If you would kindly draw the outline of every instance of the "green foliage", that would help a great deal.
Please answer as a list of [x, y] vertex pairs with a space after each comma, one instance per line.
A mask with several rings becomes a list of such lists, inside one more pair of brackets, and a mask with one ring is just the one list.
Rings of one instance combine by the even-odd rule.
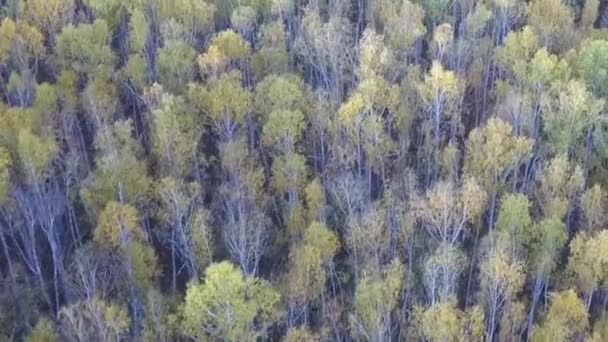
[[280, 295], [265, 280], [254, 278], [245, 278], [237, 267], [228, 262], [223, 262], [210, 265], [206, 270], [203, 281], [190, 284], [187, 290], [183, 310], [183, 316], [182, 327], [188, 335], [202, 340], [207, 336], [233, 341], [253, 340], [257, 337], [264, 336], [268, 327], [278, 316], [277, 306], [280, 300]]
[[140, 52], [145, 48], [146, 40], [148, 39], [149, 31], [148, 23], [146, 22], [146, 18], [143, 11], [139, 10], [134, 10], [131, 15], [129, 20], [130, 36], [130, 48], [131, 52], [135, 53]]
[[125, 10], [128, 12], [133, 12], [142, 9], [145, 3], [145, 0], [132, 0], [128, 1], [112, 0], [104, 1], [106, 0], [85, 0], [85, 2], [93, 11], [97, 16], [106, 18], [110, 22], [117, 19], [121, 14], [121, 10]]
[[160, 82], [170, 91], [177, 93], [181, 93], [185, 87], [194, 77], [194, 62], [196, 55], [195, 50], [184, 41], [169, 41], [158, 51], [158, 70]]
[[556, 219], [544, 219], [532, 228], [532, 236], [528, 245], [529, 260], [530, 264], [528, 266], [530, 273], [540, 276], [548, 276], [556, 266], [557, 256], [563, 246], [565, 245], [567, 237], [565, 226], [562, 222]]
[[594, 186], [586, 190], [581, 199], [581, 207], [587, 220], [587, 228], [595, 230], [600, 229], [604, 227], [605, 219], [603, 215], [606, 209], [607, 194], [606, 193], [599, 184], [595, 184]]
[[269, 115], [263, 127], [263, 140], [265, 144], [284, 153], [286, 153], [293, 149], [294, 145], [298, 141], [302, 134], [304, 129], [304, 115], [298, 110], [293, 111], [287, 110], [274, 110]]
[[272, 183], [279, 192], [284, 192], [290, 189], [299, 189], [303, 187], [305, 183], [308, 170], [307, 169], [306, 162], [303, 156], [297, 153], [289, 153], [274, 160], [272, 166], [272, 172], [273, 174]]
[[519, 79], [524, 79], [526, 74], [526, 65], [532, 58], [539, 48], [539, 44], [538, 37], [531, 27], [526, 26], [519, 31], [512, 31], [507, 34], [503, 45], [496, 48], [495, 57], [501, 66], [507, 70]]
[[608, 96], [608, 86], [606, 86], [606, 81], [608, 78], [608, 40], [590, 40], [584, 42], [577, 57], [577, 65], [579, 74], [594, 94], [599, 97], [604, 97]]
[[305, 114], [308, 108], [307, 99], [307, 95], [304, 83], [298, 76], [291, 74], [285, 75], [271, 75], [267, 77], [258, 84], [255, 91], [255, 108], [261, 115], [265, 116], [276, 110], [299, 110]]
[[570, 255], [568, 259], [568, 270], [573, 275], [575, 283], [580, 291], [588, 296], [592, 296], [594, 291], [605, 283], [608, 278], [608, 256], [607, 252], [608, 244], [608, 231], [602, 231], [592, 235], [588, 233], [584, 232], [577, 234], [574, 239], [570, 242]]
[[491, 118], [483, 128], [476, 128], [469, 135], [467, 142], [467, 149], [465, 163], [465, 169], [468, 174], [476, 175], [488, 190], [495, 190], [497, 185], [520, 165], [524, 161], [529, 157], [533, 144], [532, 140], [528, 138], [515, 136], [512, 132], [512, 127], [507, 123], [499, 119]]
[[153, 108], [151, 115], [153, 131], [153, 151], [158, 161], [158, 165], [161, 169], [161, 174], [175, 176], [183, 174], [188, 174], [193, 167], [196, 160], [196, 156], [197, 142], [201, 134], [200, 124], [197, 123], [195, 116], [187, 111], [182, 98], [163, 93], [162, 87], [157, 89], [151, 89], [149, 93], [157, 93], [160, 103], [156, 104], [157, 108]]
[[395, 49], [404, 50], [410, 49], [415, 40], [426, 34], [426, 28], [423, 23], [424, 15], [424, 9], [418, 4], [408, 0], [396, 1], [380, 0], [372, 4], [377, 22], [382, 24], [384, 33], [387, 37], [389, 42]]
[[231, 65], [244, 61], [251, 53], [251, 48], [248, 42], [247, 42], [233, 30], [227, 30], [218, 33], [213, 37], [206, 53], [200, 55], [197, 59], [198, 66], [202, 75], [214, 78], [217, 78], [219, 73], [230, 69]]
[[588, 325], [588, 313], [583, 303], [572, 289], [563, 291], [552, 293], [550, 306], [544, 322], [541, 326], [535, 328], [532, 337], [532, 341], [568, 341], [575, 338], [584, 332]]
[[9, 153], [5, 148], [0, 146], [0, 205], [7, 198], [8, 191], [10, 184], [10, 175], [9, 173], [12, 162], [11, 157]]
[[209, 82], [208, 86], [204, 87], [194, 86], [189, 89], [189, 99], [196, 107], [205, 112], [212, 124], [217, 134], [224, 139], [230, 139], [235, 136], [238, 127], [242, 126], [245, 122], [247, 114], [251, 111], [252, 96], [250, 92], [242, 86], [242, 76], [238, 71], [233, 71], [222, 75], [219, 79]]
[[0, 63], [5, 64], [11, 59], [15, 65], [21, 68], [27, 67], [30, 59], [38, 59], [44, 54], [43, 37], [41, 33], [36, 28], [31, 26], [26, 22], [22, 20], [18, 20], [15, 22], [9, 18], [4, 18], [0, 24]]
[[110, 70], [114, 63], [116, 58], [109, 45], [110, 35], [110, 31], [106, 21], [99, 19], [91, 24], [81, 24], [77, 26], [68, 25], [63, 28], [61, 32], [57, 37], [57, 51], [58, 63], [64, 68], [73, 70], [78, 73], [90, 73], [105, 74]]
[[436, 342], [445, 341], [455, 342], [460, 340], [463, 329], [463, 322], [465, 318], [464, 313], [457, 308], [454, 300], [450, 299], [435, 304], [423, 311], [419, 307], [416, 313], [419, 326], [420, 334], [430, 341]]
[[589, 130], [599, 120], [599, 114], [604, 106], [604, 100], [596, 100], [587, 90], [583, 83], [576, 81], [571, 81], [561, 87], [556, 87], [543, 102], [543, 109], [544, 129], [548, 136], [548, 142], [554, 152], [558, 154], [569, 152], [572, 149], [577, 149], [582, 143], [583, 136], [586, 130]]
[[574, 199], [579, 195], [582, 190], [585, 181], [583, 172], [580, 166], [568, 161], [564, 155], [553, 158], [547, 163], [538, 175], [540, 201], [541, 207], [546, 216], [560, 219], [566, 216]]
[[274, 21], [263, 26], [260, 30], [258, 37], [259, 44], [263, 47], [253, 53], [251, 60], [251, 65], [254, 73], [257, 79], [262, 79], [266, 76], [272, 74], [283, 74], [288, 72], [289, 57], [287, 53], [287, 49], [286, 34], [283, 26], [280, 22]]
[[505, 239], [510, 249], [517, 255], [521, 252], [523, 247], [529, 243], [531, 237], [532, 219], [530, 213], [530, 204], [528, 199], [525, 195], [517, 194], [509, 194], [503, 197], [497, 219], [496, 226], [501, 238]]
[[535, 0], [530, 2], [527, 8], [528, 21], [538, 34], [541, 44], [548, 48], [558, 48], [567, 41], [566, 35], [571, 32], [571, 28], [574, 20], [571, 9], [562, 0]]
[[403, 286], [404, 280], [404, 269], [402, 263], [395, 259], [390, 265], [380, 272], [371, 271], [371, 274], [366, 275], [358, 282], [355, 294], [354, 301], [355, 313], [351, 318], [351, 324], [356, 332], [361, 338], [365, 338], [376, 341], [382, 341], [388, 334], [391, 323], [391, 312], [397, 306]]
[[35, 27], [41, 32], [45, 34], [50, 39], [52, 39], [54, 34], [58, 32], [61, 28], [69, 22], [75, 6], [74, 0], [32, 0], [26, 2], [23, 11], [25, 17], [29, 24]]
[[145, 165], [138, 159], [139, 147], [137, 143], [131, 136], [132, 125], [130, 121], [119, 121], [110, 126], [102, 126], [96, 135], [95, 146], [97, 150], [96, 167], [86, 180], [81, 192], [84, 200], [89, 209], [94, 212], [100, 211], [108, 201], [115, 200], [133, 203], [141, 199], [148, 190], [150, 182], [148, 178]]
[[172, 2], [168, 2], [161, 0], [153, 0], [154, 5], [159, 12], [161, 18], [165, 21], [170, 19], [173, 20], [180, 25], [187, 31], [189, 35], [194, 36], [197, 34], [205, 34], [212, 28], [214, 16], [216, 12], [216, 6], [208, 1], [186, 0], [179, 0]]
[[290, 270], [287, 276], [288, 278], [289, 295], [297, 301], [305, 302], [319, 298], [325, 287], [326, 283], [326, 274], [327, 270], [339, 248], [339, 242], [335, 233], [327, 229], [326, 226], [318, 222], [313, 222], [305, 231], [302, 239], [297, 246], [295, 246], [290, 254], [290, 261], [291, 265]]
[[608, 125], [605, 113], [608, 90], [608, 16], [600, 0], [402, 0], [346, 1], [324, 0], [3, 0], [0, 11], [0, 340], [15, 341], [317, 341], [606, 341], [608, 331], [603, 307], [608, 301], [608, 235], [607, 231]]
[[118, 250], [126, 260], [125, 262], [127, 270], [137, 285], [143, 288], [147, 288], [155, 276], [156, 258], [154, 251], [151, 247], [147, 245], [147, 239], [146, 234], [139, 224], [139, 219], [136, 209], [129, 205], [124, 205], [117, 202], [110, 201], [99, 215], [97, 227], [94, 232], [94, 240], [96, 244], [110, 251]]
[[52, 322], [45, 318], [40, 318], [34, 327], [25, 341], [28, 342], [54, 342], [59, 341], [59, 337]]
[[55, 141], [52, 137], [42, 137], [32, 133], [31, 131], [24, 129], [18, 133], [17, 142], [17, 149], [22, 169], [28, 182], [33, 183], [41, 180], [53, 158], [57, 152], [57, 147]]

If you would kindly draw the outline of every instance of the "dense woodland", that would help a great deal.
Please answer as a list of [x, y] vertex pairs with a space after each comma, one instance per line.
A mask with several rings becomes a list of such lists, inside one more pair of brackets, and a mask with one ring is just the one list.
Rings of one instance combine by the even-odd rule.
[[1, 0], [0, 13], [0, 341], [291, 341], [423, 341], [434, 342], [475, 341], [608, 342], [608, 29], [608, 3], [595, 0]]

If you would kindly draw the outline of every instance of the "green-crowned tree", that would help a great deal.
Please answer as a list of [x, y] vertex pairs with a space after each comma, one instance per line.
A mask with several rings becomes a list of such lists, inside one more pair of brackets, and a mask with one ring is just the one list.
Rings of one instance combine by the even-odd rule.
[[580, 206], [583, 211], [586, 221], [586, 228], [589, 230], [595, 231], [605, 227], [606, 219], [605, 215], [607, 202], [607, 195], [605, 190], [599, 184], [595, 184], [584, 192], [581, 198]]
[[270, 283], [262, 279], [244, 276], [239, 269], [229, 262], [223, 262], [210, 265], [205, 271], [204, 278], [199, 282], [193, 282], [188, 286], [183, 307], [183, 319], [181, 324], [186, 335], [203, 340], [207, 338], [220, 339], [227, 341], [252, 341], [265, 336], [269, 327], [274, 324], [279, 315], [278, 306], [280, 299], [280, 294], [272, 287]]
[[111, 33], [107, 23], [102, 19], [97, 19], [91, 24], [81, 24], [77, 26], [69, 25], [63, 27], [60, 33], [57, 37], [56, 45], [57, 62], [62, 68], [72, 70], [77, 73], [82, 74], [90, 74], [105, 75], [109, 74], [113, 67], [116, 57], [109, 44]]
[[543, 323], [535, 328], [530, 341], [538, 342], [545, 341], [566, 341], [575, 340], [583, 337], [588, 327], [588, 314], [583, 301], [579, 298], [574, 290], [571, 289], [558, 292], [553, 292], [550, 297], [550, 303], [549, 308]]
[[532, 333], [534, 320], [536, 309], [543, 291], [546, 291], [552, 273], [557, 265], [558, 256], [565, 244], [567, 239], [566, 227], [559, 219], [553, 218], [546, 218], [536, 224], [532, 229], [532, 236], [528, 245], [528, 265], [527, 269], [531, 286], [531, 301], [529, 307], [526, 329], [528, 332], [528, 339]]
[[290, 269], [287, 275], [287, 298], [289, 308], [287, 318], [287, 325], [291, 327], [301, 322], [305, 324], [309, 321], [309, 313], [313, 305], [324, 305], [323, 301], [316, 303], [322, 298], [325, 291], [328, 274], [333, 268], [333, 259], [340, 246], [337, 235], [320, 222], [313, 222], [304, 232], [302, 239], [293, 246], [290, 255]]
[[574, 282], [579, 290], [583, 295], [587, 310], [590, 308], [593, 298], [594, 293], [608, 281], [608, 253], [605, 252], [608, 245], [608, 231], [603, 230], [596, 233], [582, 232], [578, 233], [570, 243], [570, 254], [568, 261], [567, 270], [573, 277]]
[[405, 271], [402, 263], [398, 260], [393, 260], [386, 268], [379, 270], [371, 270], [360, 279], [355, 290], [354, 303], [354, 312], [349, 318], [354, 334], [362, 339], [370, 341], [385, 341], [391, 337], [395, 328], [394, 317], [393, 312], [399, 303], [405, 279]]
[[132, 125], [130, 121], [118, 121], [110, 126], [102, 126], [96, 134], [94, 145], [97, 152], [95, 163], [95, 168], [85, 181], [81, 189], [81, 195], [87, 208], [91, 214], [95, 214], [102, 210], [108, 201], [116, 201], [135, 204], [143, 199], [149, 189], [150, 182], [144, 162], [140, 158], [140, 147], [135, 139], [131, 137]]

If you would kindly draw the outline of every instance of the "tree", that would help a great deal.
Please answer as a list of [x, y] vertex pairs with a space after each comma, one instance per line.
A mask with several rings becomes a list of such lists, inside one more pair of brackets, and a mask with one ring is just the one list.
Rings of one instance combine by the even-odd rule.
[[[353, 37], [354, 26], [346, 17], [347, 13], [343, 13], [343, 9], [336, 9], [334, 14], [325, 19], [318, 5], [311, 3], [304, 10], [299, 29], [300, 33], [294, 40], [294, 55], [302, 59], [311, 70], [310, 78], [319, 84], [322, 89], [329, 92], [331, 99], [339, 103], [344, 93], [341, 86], [349, 81], [353, 67], [352, 63], [353, 47], [356, 38]], [[279, 57], [277, 50], [274, 56]], [[282, 48], [282, 43], [276, 46]], [[274, 30], [279, 30], [273, 27]]]
[[257, 22], [257, 14], [258, 14], [254, 8], [250, 6], [239, 6], [232, 12], [231, 16], [230, 21], [233, 27], [248, 41], [252, 41], [255, 37], [254, 32]]
[[277, 21], [273, 21], [262, 26], [258, 34], [258, 43], [261, 47], [252, 53], [251, 64], [253, 74], [257, 80], [262, 79], [267, 76], [273, 74], [277, 75], [287, 73], [289, 68], [289, 58], [287, 50], [287, 40], [285, 31], [281, 22]]
[[426, 172], [429, 182], [436, 178], [435, 171], [433, 171], [438, 163], [439, 156], [439, 152], [444, 142], [454, 139], [456, 135], [460, 130], [461, 126], [459, 111], [462, 99], [462, 82], [453, 71], [447, 70], [443, 67], [440, 61], [433, 61], [430, 69], [424, 77], [423, 82], [418, 85], [417, 90], [422, 103], [422, 116], [424, 121], [423, 128], [426, 137], [425, 142], [428, 146], [428, 150], [425, 149], [419, 150], [427, 155], [423, 158], [430, 160], [424, 164], [427, 168]]
[[360, 337], [370, 341], [384, 341], [391, 338], [393, 329], [392, 312], [398, 304], [404, 281], [404, 271], [403, 266], [400, 261], [395, 260], [381, 272], [373, 271], [367, 275], [363, 276], [357, 285], [354, 298], [355, 314], [350, 317], [351, 324], [353, 328]]
[[495, 335], [497, 325], [501, 318], [504, 306], [515, 298], [522, 287], [525, 279], [524, 266], [520, 261], [512, 257], [500, 246], [489, 249], [480, 267], [480, 285], [482, 289], [482, 295], [484, 299], [486, 310], [487, 325], [486, 336], [488, 341], [492, 341]]
[[588, 337], [586, 341], [597, 342], [604, 340], [608, 337], [608, 332], [606, 319], [604, 318], [603, 318], [595, 322], [592, 329], [593, 333], [589, 339]]
[[97, 150], [96, 167], [86, 180], [81, 190], [81, 194], [89, 210], [93, 213], [99, 212], [109, 200], [116, 200], [123, 203], [137, 203], [146, 192], [150, 183], [144, 163], [137, 157], [140, 153], [140, 148], [135, 140], [131, 137], [132, 121], [117, 121], [113, 125], [101, 127], [97, 133], [94, 144]]
[[551, 302], [549, 308], [546, 318], [542, 325], [535, 328], [532, 337], [532, 341], [568, 341], [582, 336], [588, 325], [588, 314], [583, 303], [572, 289], [552, 293], [550, 298]]
[[261, 279], [250, 277], [244, 277], [237, 267], [228, 262], [222, 262], [210, 265], [205, 271], [205, 276], [203, 282], [191, 283], [188, 287], [183, 308], [183, 317], [182, 326], [186, 334], [194, 338], [203, 339], [207, 336], [214, 338], [220, 338], [229, 341], [237, 341], [252, 340], [264, 336], [269, 326], [273, 324], [278, 315], [277, 306], [280, 300], [280, 296], [269, 283]]
[[250, 92], [242, 86], [242, 76], [238, 71], [233, 71], [222, 75], [219, 79], [210, 81], [206, 87], [192, 86], [189, 91], [189, 99], [196, 107], [204, 112], [210, 121], [215, 132], [222, 140], [226, 141], [231, 140], [237, 137], [237, 129], [245, 125], [252, 102], [252, 97]]
[[43, 40], [43, 36], [35, 27], [31, 26], [26, 22], [21, 20], [14, 21], [9, 18], [4, 18], [0, 24], [0, 31], [1, 35], [0, 44], [0, 63], [5, 64], [10, 61], [23, 73], [29, 67], [29, 63], [32, 59], [35, 61], [43, 56], [44, 52]]
[[198, 162], [197, 147], [197, 143], [202, 133], [202, 126], [198, 124], [195, 116], [187, 111], [182, 98], [173, 96], [163, 92], [162, 88], [156, 85], [157, 88], [149, 90], [149, 93], [157, 93], [152, 97], [160, 97], [160, 99], [152, 99], [148, 102], [158, 101], [158, 103], [150, 103], [151, 111], [152, 141], [153, 151], [160, 169], [159, 175], [177, 177], [190, 174], [196, 166]]
[[78, 302], [62, 308], [58, 314], [61, 324], [62, 334], [71, 339], [80, 341], [91, 340], [99, 340], [117, 342], [123, 339], [126, 335], [131, 319], [126, 308], [118, 304], [112, 303], [97, 297], [89, 300]]
[[570, 8], [560, 0], [535, 0], [528, 4], [527, 11], [528, 21], [538, 33], [541, 44], [549, 49], [556, 50], [569, 48], [567, 37], [573, 31], [572, 27], [574, 19]]
[[275, 110], [270, 112], [263, 127], [263, 141], [270, 149], [275, 150], [280, 154], [287, 154], [294, 151], [294, 147], [302, 135], [305, 123], [303, 113], [299, 110]]
[[550, 149], [557, 154], [567, 153], [571, 155], [580, 151], [583, 141], [585, 133], [593, 127], [599, 119], [599, 114], [604, 106], [604, 100], [600, 99], [596, 100], [586, 88], [584, 84], [578, 81], [570, 81], [566, 85], [555, 87], [546, 98], [542, 100], [544, 129], [548, 136], [548, 141]]
[[282, 341], [289, 342], [314, 342], [319, 340], [319, 337], [308, 329], [306, 328], [290, 328], [287, 332], [285, 339]]
[[500, 327], [498, 335], [498, 340], [503, 341], [519, 341], [521, 338], [521, 334], [525, 325], [526, 317], [526, 307], [521, 301], [512, 301], [511, 303], [507, 303], [500, 322]]
[[494, 212], [499, 188], [508, 177], [516, 173], [518, 168], [530, 155], [533, 143], [531, 139], [515, 136], [510, 125], [500, 119], [491, 118], [484, 127], [474, 129], [469, 135], [466, 145], [465, 173], [475, 176], [485, 188], [489, 196], [489, 206], [490, 214], [488, 222], [491, 231], [494, 224]]
[[224, 242], [232, 258], [236, 261], [247, 276], [254, 276], [257, 272], [260, 261], [268, 245], [269, 240], [270, 220], [263, 211], [265, 203], [265, 196], [262, 190], [263, 180], [263, 170], [257, 165], [256, 160], [246, 153], [247, 149], [243, 139], [230, 141], [220, 146], [220, 157], [224, 180], [219, 189], [218, 203], [221, 213]]
[[533, 234], [528, 246], [529, 260], [529, 265], [528, 270], [532, 284], [532, 298], [529, 308], [527, 324], [528, 337], [531, 336], [534, 317], [537, 305], [541, 295], [548, 283], [550, 276], [556, 265], [557, 261], [557, 257], [566, 242], [567, 237], [565, 225], [559, 219], [553, 218], [547, 218], [536, 224], [532, 230]]
[[456, 307], [456, 301], [452, 298], [440, 301], [427, 308], [416, 307], [414, 313], [417, 326], [416, 327], [420, 336], [430, 341], [436, 342], [440, 342], [448, 341], [452, 342], [465, 340], [470, 341], [481, 341], [485, 338], [480, 326], [484, 320], [483, 313], [477, 306], [466, 312], [463, 312]]
[[601, 98], [605, 98], [608, 94], [608, 88], [605, 84], [608, 77], [608, 59], [606, 56], [606, 51], [608, 51], [608, 40], [588, 40], [584, 42], [581, 47], [576, 60], [576, 64], [579, 74], [596, 97]]
[[457, 294], [458, 281], [464, 270], [466, 265], [466, 259], [462, 249], [452, 244], [446, 243], [442, 243], [437, 247], [425, 262], [423, 280], [427, 299], [430, 304], [433, 305], [439, 302], [448, 300]]
[[56, 49], [59, 65], [66, 69], [70, 69], [77, 73], [90, 74], [107, 75], [114, 63], [116, 58], [109, 45], [110, 37], [110, 32], [107, 23], [102, 19], [98, 19], [91, 24], [82, 24], [78, 26], [66, 25], [57, 37], [57, 47]]
[[26, 2], [23, 12], [29, 24], [37, 28], [40, 32], [44, 33], [48, 40], [53, 40], [55, 34], [65, 25], [70, 22], [71, 17], [72, 17], [75, 5], [73, 0], [53, 0], [49, 1], [39, 0], [35, 0]]
[[212, 78], [217, 78], [223, 72], [228, 71], [237, 66], [244, 66], [242, 63], [248, 58], [251, 53], [251, 46], [238, 34], [232, 30], [226, 30], [216, 34], [211, 41], [207, 52], [200, 55], [197, 59], [198, 66], [202, 75]]
[[504, 44], [496, 48], [494, 55], [499, 65], [507, 71], [514, 77], [518, 79], [525, 79], [527, 64], [539, 49], [539, 40], [538, 36], [530, 26], [525, 26], [519, 31], [512, 31], [507, 34], [504, 40]]
[[424, 11], [421, 6], [408, 0], [396, 1], [397, 2], [382, 0], [371, 4], [374, 8], [374, 18], [377, 26], [383, 26], [383, 31], [389, 43], [394, 49], [402, 54], [407, 54], [416, 40], [423, 36], [427, 32], [423, 22], [424, 16]]
[[350, 258], [348, 258], [354, 270], [354, 275], [357, 280], [365, 269], [380, 269], [387, 259], [390, 251], [389, 245], [390, 241], [387, 229], [385, 210], [379, 203], [372, 203], [366, 210], [359, 208], [364, 212], [354, 212], [352, 217], [347, 217], [347, 221], [344, 226], [345, 231], [344, 235]]
[[538, 185], [539, 201], [542, 209], [546, 216], [561, 219], [570, 213], [572, 203], [582, 190], [585, 179], [582, 170], [580, 166], [568, 161], [566, 157], [562, 156], [557, 156], [551, 160], [546, 164], [538, 175]]
[[437, 242], [453, 244], [460, 240], [468, 223], [473, 223], [479, 218], [485, 205], [487, 196], [484, 190], [480, 186], [474, 178], [468, 178], [459, 189], [454, 184], [447, 182], [438, 182], [415, 206], [415, 211], [418, 217], [423, 223], [427, 231]]
[[433, 35], [432, 44], [433, 60], [441, 63], [447, 56], [448, 49], [451, 49], [454, 42], [453, 38], [454, 34], [452, 25], [448, 23], [443, 23], [443, 24], [436, 26]]
[[[354, 93], [350, 95], [346, 102], [341, 105], [338, 111], [341, 130], [335, 133], [343, 132], [349, 147], [353, 150], [356, 157], [356, 164], [359, 177], [363, 177], [363, 170], [367, 167], [368, 190], [371, 191], [371, 183], [372, 171], [377, 171], [385, 180], [386, 174], [386, 159], [393, 149], [393, 142], [387, 131], [393, 124], [392, 115], [396, 112], [399, 94], [398, 88], [375, 74], [376, 71], [369, 67], [372, 75], [360, 82], [358, 87]], [[388, 128], [381, 122], [382, 116], [385, 112], [392, 113], [387, 121]], [[365, 158], [369, 161], [364, 163]], [[363, 68], [362, 63], [359, 68]]]
[[284, 75], [270, 75], [265, 78], [261, 82], [257, 84], [255, 91], [255, 106], [256, 110], [260, 115], [265, 116], [276, 110], [290, 110], [292, 111], [299, 110], [306, 115], [308, 107], [306, 87], [301, 78], [294, 74], [286, 74]]
[[217, 6], [207, 1], [183, 0], [173, 3], [168, 3], [161, 0], [154, 0], [153, 3], [159, 14], [162, 21], [166, 22], [172, 20], [183, 28], [186, 33], [186, 42], [195, 42], [197, 35], [206, 35], [212, 29], [214, 16], [217, 10]]
[[160, 180], [156, 187], [158, 197], [160, 201], [160, 211], [158, 215], [165, 227], [163, 231], [157, 233], [164, 243], [170, 246], [171, 256], [172, 288], [176, 291], [178, 271], [185, 267], [190, 277], [196, 277], [201, 269], [211, 262], [213, 251], [213, 234], [209, 222], [209, 213], [202, 208], [202, 201], [200, 187], [197, 183], [186, 183], [182, 180], [169, 177]]
[[581, 199], [581, 207], [584, 213], [586, 220], [586, 228], [590, 230], [597, 230], [603, 228], [606, 221], [604, 214], [607, 202], [607, 195], [604, 189], [599, 184], [595, 184], [594, 186], [586, 190]]
[[321, 296], [325, 289], [327, 277], [327, 273], [333, 268], [333, 259], [340, 246], [337, 235], [319, 222], [313, 222], [305, 231], [301, 241], [292, 247], [290, 255], [290, 270], [287, 275], [288, 287], [288, 293], [290, 309], [288, 323], [290, 327], [302, 311], [305, 323], [308, 319], [307, 315], [309, 303], [318, 300]]
[[8, 194], [10, 183], [10, 176], [9, 172], [12, 164], [12, 159], [10, 154], [8, 150], [4, 147], [0, 147], [0, 204], [5, 201]]
[[[142, 289], [148, 288], [156, 275], [156, 257], [154, 251], [147, 243], [147, 235], [138, 222], [139, 218], [136, 209], [129, 205], [121, 204], [110, 200], [99, 215], [97, 227], [94, 232], [94, 241], [98, 246], [111, 252], [118, 252], [124, 260], [123, 265], [126, 271], [128, 277], [127, 281], [131, 284], [135, 285]], [[137, 299], [131, 298], [132, 301]]]
[[608, 231], [601, 231], [595, 234], [584, 232], [578, 233], [570, 243], [570, 254], [567, 267], [569, 273], [573, 275], [575, 284], [582, 293], [584, 297], [586, 308], [589, 309], [592, 302], [594, 292], [608, 280], [608, 256], [605, 251], [608, 244]]
[[54, 342], [59, 341], [59, 337], [52, 322], [45, 318], [40, 318], [34, 327], [25, 341], [28, 342]]
[[194, 61], [196, 56], [196, 52], [192, 47], [182, 40], [166, 39], [165, 46], [158, 50], [158, 72], [160, 82], [169, 90], [175, 93], [180, 93], [185, 90], [185, 86], [194, 78]]
[[519, 194], [509, 194], [503, 197], [496, 223], [496, 228], [498, 235], [499, 243], [504, 244], [511, 258], [526, 257], [526, 247], [529, 243], [532, 235], [532, 219], [530, 213], [530, 204], [528, 199], [525, 195]]

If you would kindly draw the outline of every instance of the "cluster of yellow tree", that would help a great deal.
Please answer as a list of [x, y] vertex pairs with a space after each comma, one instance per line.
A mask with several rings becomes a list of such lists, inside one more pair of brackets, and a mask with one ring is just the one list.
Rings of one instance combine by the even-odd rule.
[[608, 55], [607, 2], [589, 0], [1, 0], [0, 9], [0, 340], [15, 341], [377, 341], [484, 341], [608, 342]]

